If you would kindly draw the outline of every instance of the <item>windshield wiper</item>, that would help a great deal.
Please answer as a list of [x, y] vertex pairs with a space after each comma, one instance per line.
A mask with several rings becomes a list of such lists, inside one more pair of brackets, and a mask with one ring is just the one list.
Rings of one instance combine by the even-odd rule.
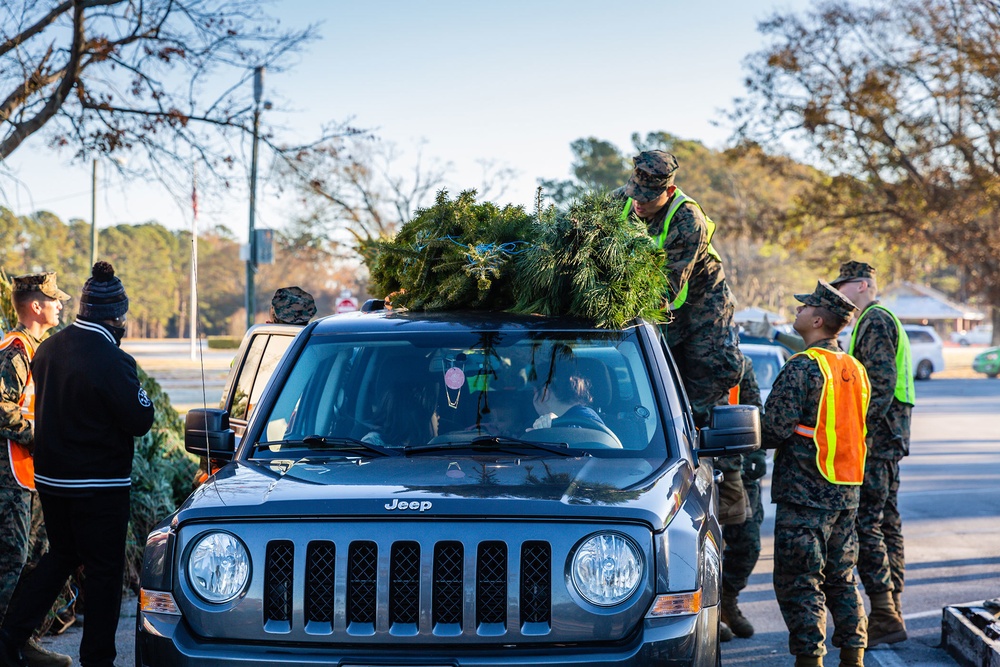
[[400, 456], [402, 452], [398, 449], [391, 449], [350, 437], [310, 435], [304, 437], [300, 440], [286, 440], [270, 442], [259, 442], [254, 445], [254, 449], [272, 446], [289, 446], [304, 445], [310, 449], [325, 449], [330, 450], [364, 452], [380, 456]]
[[574, 450], [570, 450], [568, 443], [560, 442], [547, 443], [543, 442], [536, 442], [501, 436], [483, 436], [468, 442], [440, 443], [425, 445], [404, 447], [403, 452], [407, 455], [439, 451], [449, 451], [467, 449], [486, 451], [502, 451], [509, 452], [521, 449], [540, 450], [561, 456], [571, 456], [590, 455]]

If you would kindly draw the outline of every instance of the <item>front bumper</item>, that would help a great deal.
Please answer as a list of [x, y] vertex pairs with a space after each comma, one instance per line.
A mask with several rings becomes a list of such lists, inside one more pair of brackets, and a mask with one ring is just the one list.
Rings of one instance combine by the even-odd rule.
[[574, 646], [524, 647], [499, 644], [488, 648], [467, 649], [459, 645], [444, 646], [432, 651], [425, 646], [408, 650], [399, 648], [280, 645], [269, 643], [233, 643], [199, 638], [192, 635], [181, 617], [140, 611], [137, 616], [135, 667], [291, 667], [303, 665], [336, 665], [340, 667], [520, 667], [528, 665], [565, 665], [583, 667], [635, 667], [644, 666], [683, 667], [716, 667], [718, 607], [709, 607], [696, 615], [661, 619], [644, 619], [642, 630], [631, 641], [608, 646], [597, 642]]

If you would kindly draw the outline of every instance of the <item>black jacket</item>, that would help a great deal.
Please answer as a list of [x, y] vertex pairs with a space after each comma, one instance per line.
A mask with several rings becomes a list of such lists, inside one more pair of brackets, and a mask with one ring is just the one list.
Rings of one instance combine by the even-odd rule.
[[110, 333], [101, 325], [79, 320], [41, 343], [32, 362], [32, 373], [36, 388], [35, 450], [34, 455], [36, 486], [39, 490], [60, 495], [87, 495], [103, 489], [129, 487], [135, 438], [148, 432], [153, 422], [154, 410], [151, 402], [138, 381], [135, 358], [119, 349]]

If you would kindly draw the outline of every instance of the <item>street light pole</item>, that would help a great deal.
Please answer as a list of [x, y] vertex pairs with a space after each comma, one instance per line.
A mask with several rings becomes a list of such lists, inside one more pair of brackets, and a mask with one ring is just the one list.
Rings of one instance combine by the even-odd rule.
[[91, 244], [90, 266], [96, 265], [98, 249], [98, 236], [96, 220], [96, 206], [97, 184], [97, 160], [95, 157], [92, 162], [92, 205]]
[[255, 217], [259, 131], [260, 105], [262, 99], [264, 67], [258, 65], [255, 69], [254, 78], [254, 99], [252, 155], [249, 208], [249, 229], [248, 254], [246, 270], [247, 290], [247, 328], [251, 327], [255, 320], [255, 277], [257, 266], [257, 257], [255, 237]]

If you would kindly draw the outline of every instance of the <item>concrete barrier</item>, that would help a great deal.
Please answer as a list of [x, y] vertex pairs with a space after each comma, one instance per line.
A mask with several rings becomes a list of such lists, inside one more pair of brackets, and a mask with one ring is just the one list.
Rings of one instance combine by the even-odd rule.
[[987, 601], [982, 606], [944, 607], [942, 615], [942, 644], [946, 651], [963, 667], [1000, 667], [1000, 624], [991, 609], [996, 609], [996, 601]]

